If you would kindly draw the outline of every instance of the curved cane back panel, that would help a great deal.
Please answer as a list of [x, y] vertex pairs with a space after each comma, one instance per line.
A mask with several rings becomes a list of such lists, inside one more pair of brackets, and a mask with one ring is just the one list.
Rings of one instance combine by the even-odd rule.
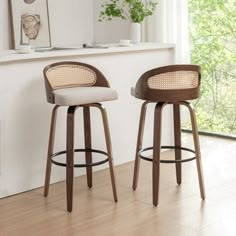
[[145, 100], [154, 101], [172, 102], [179, 101], [195, 99], [199, 97], [200, 87], [200, 67], [196, 65], [171, 65], [169, 66], [161, 67], [150, 70], [143, 74], [138, 81], [135, 88], [135, 97]]
[[49, 82], [54, 90], [57, 89], [69, 87], [70, 87], [93, 86], [96, 82], [97, 77], [95, 72], [92, 70], [84, 66], [78, 65], [72, 65], [69, 64], [65, 65], [60, 65], [50, 68], [46, 71], [46, 75]]
[[199, 76], [198, 72], [194, 71], [176, 71], [174, 72], [169, 72], [152, 76], [148, 79], [148, 87], [151, 89], [173, 90], [180, 89], [187, 89], [194, 88], [198, 87], [199, 81]]
[[54, 96], [53, 91], [58, 89], [78, 87], [86, 87], [93, 86], [106, 87], [110, 87], [108, 82], [103, 74], [96, 68], [88, 64], [77, 62], [65, 61], [67, 62], [61, 62], [52, 64], [45, 67], [44, 70], [45, 83], [48, 103], [54, 103]]

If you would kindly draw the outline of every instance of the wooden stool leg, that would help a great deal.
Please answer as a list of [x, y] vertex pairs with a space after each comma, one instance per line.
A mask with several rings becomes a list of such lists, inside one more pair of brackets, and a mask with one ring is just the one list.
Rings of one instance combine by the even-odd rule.
[[200, 149], [199, 138], [196, 119], [195, 113], [191, 106], [187, 103], [186, 104], [190, 112], [192, 127], [193, 136], [195, 151], [196, 156], [196, 160], [198, 176], [200, 191], [201, 198], [204, 200], [205, 198], [205, 192], [204, 181], [202, 167], [201, 158]]
[[[180, 105], [178, 104], [173, 104], [174, 123], [174, 135], [175, 147], [181, 147], [181, 120], [180, 109]], [[181, 163], [176, 163], [176, 176], [177, 182], [180, 186], [182, 180], [181, 175]], [[179, 149], [175, 149], [175, 159], [177, 160], [181, 160], [181, 150]]]
[[44, 196], [46, 197], [48, 196], [50, 180], [51, 172], [51, 167], [52, 165], [51, 160], [51, 156], [53, 153], [54, 141], [55, 137], [56, 119], [57, 115], [57, 111], [59, 107], [57, 104], [53, 109], [51, 118], [51, 122], [49, 138], [48, 151], [47, 157], [46, 172], [45, 179]]
[[139, 171], [140, 163], [140, 159], [138, 155], [138, 153], [142, 147], [143, 138], [143, 134], [145, 121], [147, 105], [150, 102], [144, 102], [141, 108], [140, 117], [139, 126], [137, 142], [135, 157], [134, 171], [133, 178], [133, 190], [136, 190], [138, 182]]
[[70, 212], [72, 211], [73, 199], [73, 187], [74, 167], [74, 117], [75, 111], [77, 107], [76, 106], [72, 106], [68, 108], [67, 117], [67, 136], [66, 147], [67, 151], [66, 158], [66, 181], [67, 201], [67, 211]]
[[166, 103], [158, 102], [155, 108], [154, 123], [154, 128], [153, 155], [153, 200], [153, 205], [156, 206], [158, 205], [159, 189], [160, 168], [160, 163], [161, 143], [161, 139], [162, 119], [162, 110], [165, 104]]
[[[85, 107], [83, 108], [84, 120], [84, 133], [85, 145], [85, 149], [91, 149], [91, 128], [90, 113], [90, 109], [89, 107]], [[87, 184], [89, 188], [92, 188], [92, 166], [88, 167], [86, 167], [87, 177]], [[92, 162], [92, 154], [90, 151], [86, 151], [85, 154], [86, 155], [85, 158], [86, 164], [91, 164]]]
[[97, 106], [100, 110], [102, 115], [104, 130], [106, 142], [107, 151], [109, 160], [109, 165], [111, 180], [113, 192], [114, 201], [116, 202], [118, 201], [116, 188], [116, 184], [114, 170], [113, 165], [112, 148], [110, 134], [109, 128], [107, 115], [106, 110], [101, 104], [97, 104]]

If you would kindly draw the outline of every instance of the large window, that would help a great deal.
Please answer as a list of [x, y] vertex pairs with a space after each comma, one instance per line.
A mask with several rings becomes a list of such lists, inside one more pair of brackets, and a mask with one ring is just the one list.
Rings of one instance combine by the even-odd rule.
[[202, 66], [202, 84], [201, 97], [195, 103], [197, 113], [199, 130], [230, 135], [236, 135], [236, 4], [235, 0], [189, 0], [189, 18], [190, 22], [189, 26], [191, 53], [191, 62]]

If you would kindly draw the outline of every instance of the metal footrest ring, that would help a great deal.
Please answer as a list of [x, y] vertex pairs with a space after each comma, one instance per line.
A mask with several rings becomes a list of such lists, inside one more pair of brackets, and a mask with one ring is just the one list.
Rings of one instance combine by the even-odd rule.
[[[160, 160], [160, 163], [168, 163], [166, 164], [177, 163], [188, 162], [196, 159], [196, 157], [190, 157], [192, 158], [188, 158], [179, 160]], [[181, 150], [193, 153], [195, 154], [195, 151], [191, 149], [183, 147], [173, 146], [161, 146], [161, 149], [168, 149]], [[152, 163], [153, 159], [149, 157], [147, 157], [142, 155], [142, 153], [150, 150], [153, 150], [153, 147], [146, 147], [148, 148], [144, 148], [140, 150], [138, 154], [140, 158], [147, 161], [151, 161]]]
[[[109, 158], [107, 158], [101, 161], [96, 162], [89, 164], [74, 164], [74, 167], [79, 168], [89, 167], [93, 166], [97, 166], [105, 163], [108, 162]], [[68, 153], [67, 152], [65, 149], [64, 151], [62, 151], [55, 153], [51, 155], [51, 162], [56, 165], [66, 167], [66, 163], [59, 162], [54, 159], [57, 155], [58, 156]], [[75, 149], [74, 152], [92, 152], [100, 154], [107, 156], [109, 155], [105, 152], [100, 150], [92, 149]]]

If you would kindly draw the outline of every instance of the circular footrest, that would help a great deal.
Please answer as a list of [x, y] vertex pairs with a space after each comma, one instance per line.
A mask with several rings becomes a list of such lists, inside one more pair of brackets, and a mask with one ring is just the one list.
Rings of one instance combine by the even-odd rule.
[[[196, 157], [190, 157], [192, 158], [188, 158], [179, 160], [160, 160], [160, 163], [177, 163], [188, 162], [196, 159]], [[191, 149], [183, 147], [173, 146], [161, 146], [161, 149], [168, 149], [181, 150], [193, 153], [195, 154], [195, 151]], [[153, 150], [153, 147], [147, 147], [149, 148], [144, 148], [139, 151], [138, 154], [140, 158], [147, 161], [151, 161], [152, 163], [153, 159], [154, 158], [147, 157], [142, 155], [142, 153], [150, 150]]]
[[[59, 162], [54, 159], [57, 155], [58, 156], [68, 153], [67, 152], [65, 149], [64, 151], [62, 151], [55, 153], [51, 155], [51, 162], [56, 165], [66, 167], [66, 163]], [[109, 158], [107, 158], [101, 161], [96, 162], [89, 164], [74, 164], [74, 167], [79, 168], [95, 166], [97, 166], [105, 163], [108, 162]], [[74, 149], [74, 152], [92, 152], [100, 154], [107, 156], [109, 155], [105, 152], [100, 150], [92, 149]]]

